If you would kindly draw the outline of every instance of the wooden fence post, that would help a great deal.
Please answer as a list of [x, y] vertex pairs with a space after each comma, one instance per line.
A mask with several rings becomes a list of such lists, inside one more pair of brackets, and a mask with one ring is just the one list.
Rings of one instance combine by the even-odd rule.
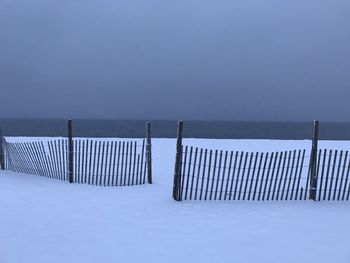
[[174, 200], [179, 201], [181, 201], [180, 184], [181, 186], [181, 166], [182, 152], [182, 148], [183, 128], [183, 122], [179, 120], [178, 125], [177, 140], [176, 155], [175, 170], [173, 188], [173, 196]]
[[316, 201], [317, 183], [317, 157], [318, 139], [319, 121], [315, 120], [313, 125], [313, 129], [312, 148], [311, 152], [310, 173], [310, 186], [309, 199]]
[[146, 147], [147, 165], [147, 173], [148, 183], [151, 184], [152, 184], [152, 151], [151, 134], [151, 124], [152, 123], [148, 122], [146, 124], [146, 132], [147, 142]]
[[4, 150], [4, 146], [3, 144], [4, 140], [2, 132], [2, 130], [0, 127], [0, 169], [3, 170], [5, 169], [5, 163]]
[[70, 183], [73, 183], [73, 139], [72, 124], [72, 120], [68, 120], [68, 166], [68, 179]]

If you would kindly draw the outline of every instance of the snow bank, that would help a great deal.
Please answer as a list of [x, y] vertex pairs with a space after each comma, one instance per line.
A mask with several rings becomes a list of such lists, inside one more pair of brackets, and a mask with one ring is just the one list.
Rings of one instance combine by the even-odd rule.
[[[350, 202], [314, 202], [310, 201], [284, 202], [174, 202], [171, 197], [175, 152], [175, 139], [153, 139], [153, 152], [154, 184], [129, 187], [100, 187], [67, 183], [40, 177], [18, 174], [6, 171], [0, 171], [0, 263], [25, 262], [164, 262], [318, 262], [350, 262], [350, 224]], [[184, 144], [217, 149], [256, 151], [289, 150], [303, 148], [310, 149], [310, 141], [234, 140], [219, 140], [185, 139]], [[350, 141], [326, 141], [320, 143], [320, 148], [350, 149]], [[8, 138], [12, 140], [26, 140], [26, 138]]]

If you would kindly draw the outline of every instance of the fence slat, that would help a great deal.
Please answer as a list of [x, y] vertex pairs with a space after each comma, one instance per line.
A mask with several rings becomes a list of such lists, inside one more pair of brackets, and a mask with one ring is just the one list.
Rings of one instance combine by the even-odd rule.
[[51, 178], [57, 179], [55, 171], [55, 168], [53, 156], [51, 146], [51, 141], [47, 141], [49, 142], [46, 142], [47, 150], [48, 150], [47, 154], [47, 158], [48, 158], [50, 164]]
[[89, 141], [90, 140], [86, 139], [85, 144], [85, 153], [83, 158], [84, 168], [84, 180], [83, 180], [85, 184], [88, 183], [88, 166], [89, 160], [88, 162], [89, 152]]
[[273, 151], [270, 156], [270, 158], [268, 167], [266, 177], [263, 193], [262, 199], [263, 201], [265, 200], [265, 196], [267, 189], [267, 185], [269, 181], [269, 175], [271, 170], [271, 166], [273, 162], [274, 156], [275, 153]]
[[29, 143], [32, 150], [33, 156], [38, 168], [38, 174], [36, 175], [42, 176], [44, 175], [42, 163], [41, 163], [38, 152], [37, 151], [35, 142], [31, 142]]
[[323, 180], [325, 168], [326, 159], [327, 151], [325, 148], [323, 154], [324, 155], [320, 154], [320, 160], [322, 157], [322, 168], [320, 181], [318, 195], [318, 199], [320, 202], [322, 194]]
[[269, 158], [269, 153], [265, 153], [265, 158], [263, 168], [262, 174], [260, 182], [260, 185], [258, 193], [258, 201], [260, 201], [260, 197], [263, 190], [262, 190], [263, 188], [264, 178], [267, 166], [267, 165]]
[[[252, 192], [254, 181], [255, 174], [257, 161], [259, 156], [259, 152], [257, 152], [256, 151], [254, 160], [253, 164], [251, 176], [249, 190], [247, 198], [247, 200], [250, 200], [250, 197]], [[249, 181], [247, 179], [247, 183], [246, 187], [247, 186]], [[245, 191], [246, 193], [246, 190]]]
[[120, 185], [126, 186], [126, 172], [125, 172], [127, 169], [127, 158], [128, 146], [128, 142], [123, 142], [122, 147], [122, 158], [121, 162], [120, 177], [121, 180]]
[[345, 173], [347, 160], [348, 156], [348, 151], [345, 151], [345, 155], [343, 165], [342, 175], [341, 176], [339, 188], [337, 200], [339, 201], [340, 199], [342, 186], [343, 186], [344, 177]]
[[289, 171], [291, 158], [291, 151], [288, 152], [288, 156], [287, 159], [288, 157], [287, 165], [286, 169], [285, 176], [283, 176], [283, 186], [281, 194], [281, 200], [283, 200], [285, 191], [286, 191], [285, 186], [286, 188], [287, 179]]
[[61, 146], [60, 140], [56, 140], [58, 141], [55, 141], [55, 148], [57, 160], [58, 171], [60, 180], [64, 180], [62, 168], [61, 163], [62, 162], [61, 157], [60, 144]]
[[[217, 172], [217, 178], [215, 181], [216, 174], [215, 176], [217, 161], [216, 163], [217, 159], [218, 152], [216, 149], [215, 154], [215, 160], [213, 173], [212, 186], [210, 196], [210, 200], [212, 200], [212, 194], [214, 190], [215, 192], [214, 196], [214, 200], [216, 200], [217, 190], [218, 185], [219, 181], [218, 182], [219, 178], [218, 177], [220, 173], [220, 169], [222, 158], [222, 151], [220, 152], [219, 161]], [[217, 182], [216, 185], [215, 190], [214, 189], [215, 182]]]
[[[187, 177], [185, 191], [185, 195], [184, 199], [187, 200], [187, 196], [189, 185], [189, 181], [191, 168], [192, 156], [193, 151], [193, 147], [191, 145], [190, 149], [190, 153], [188, 165], [188, 170], [186, 175]], [[194, 167], [196, 166], [194, 165], [193, 165]]]
[[101, 142], [100, 140], [101, 148], [101, 153], [99, 150], [99, 160], [98, 162], [99, 168], [98, 185], [100, 186], [104, 185], [102, 183], [102, 179], [104, 175], [104, 168], [105, 162], [104, 164], [105, 156], [105, 142], [103, 141]]
[[335, 175], [335, 171], [337, 159], [338, 151], [339, 150], [335, 150], [335, 152], [333, 160], [332, 175], [331, 173], [330, 183], [328, 194], [328, 201], [332, 200], [331, 199], [332, 188]]
[[278, 153], [279, 154], [277, 151], [273, 162], [273, 167], [271, 173], [271, 177], [269, 187], [267, 194], [267, 200], [269, 200], [270, 195], [272, 187], [272, 186], [274, 175], [275, 170], [278, 157]]
[[53, 173], [55, 179], [59, 179], [57, 177], [56, 165], [54, 155], [54, 150], [53, 143], [52, 141], [48, 141], [49, 154], [52, 165]]
[[[185, 180], [186, 167], [188, 146], [185, 146], [181, 145], [182, 149], [181, 150], [181, 158], [179, 173], [180, 183], [179, 190], [179, 194], [180, 200], [183, 200], [183, 192]], [[146, 144], [146, 148], [147, 150], [147, 146]], [[147, 157], [147, 153], [146, 151], [146, 155]]]
[[228, 151], [225, 151], [224, 166], [223, 165], [222, 175], [221, 184], [220, 191], [219, 200], [222, 200], [223, 186], [224, 186], [225, 178], [226, 167], [227, 163]]
[[25, 145], [26, 148], [30, 159], [30, 163], [31, 162], [33, 167], [33, 171], [32, 174], [34, 175], [38, 175], [38, 169], [37, 162], [35, 160], [34, 153], [33, 155], [32, 149], [29, 142], [26, 142]]
[[98, 185], [100, 173], [101, 155], [101, 150], [102, 146], [101, 141], [97, 141], [96, 144], [95, 150], [96, 160], [94, 163], [95, 169], [95, 173], [93, 175], [93, 183], [94, 185]]
[[62, 180], [64, 180], [64, 172], [65, 172], [62, 168], [62, 164], [63, 160], [62, 159], [61, 144], [61, 140], [58, 140], [57, 143], [57, 147], [58, 161], [59, 171], [61, 179]]
[[16, 155], [12, 152], [14, 152], [15, 144], [16, 143], [8, 143], [8, 145], [7, 149], [9, 154], [8, 154], [10, 158], [10, 170], [13, 171], [17, 171], [18, 169], [16, 163]]
[[278, 153], [277, 151], [276, 154], [276, 160], [278, 155], [279, 155], [278, 161], [277, 169], [276, 172], [276, 176], [274, 182], [272, 193], [272, 195], [271, 199], [274, 200], [275, 200], [275, 193], [277, 197], [277, 193], [276, 190], [279, 191], [276, 189], [278, 180], [279, 179], [282, 177], [282, 172], [280, 175], [281, 167], [282, 160], [283, 154], [283, 152], [279, 152], [279, 154]]
[[95, 182], [97, 176], [98, 170], [98, 152], [98, 141], [95, 141], [93, 146], [93, 150], [92, 155], [93, 155], [92, 164], [92, 173], [90, 175], [91, 180], [91, 184], [93, 185], [97, 184]]
[[331, 165], [331, 157], [333, 156], [332, 154], [332, 150], [329, 151], [328, 161], [327, 172], [326, 171], [325, 185], [323, 197], [323, 201], [324, 200], [326, 199], [328, 187], [326, 186], [328, 186], [328, 182], [329, 176]]
[[[192, 200], [192, 195], [194, 187], [195, 189], [194, 182], [196, 172], [197, 162], [197, 160], [198, 148], [196, 147], [195, 146], [194, 161], [192, 173], [191, 184], [190, 189], [189, 200]], [[198, 166], [197, 170], [200, 169], [200, 166]]]
[[[196, 187], [195, 188], [194, 200], [197, 200], [197, 194], [199, 185], [199, 181], [201, 169], [201, 165], [202, 159], [203, 150], [201, 147], [200, 152], [199, 165], [197, 173]], [[205, 169], [205, 167], [202, 168]]]
[[14, 169], [14, 162], [15, 162], [12, 152], [13, 145], [12, 143], [8, 143], [7, 147], [6, 148], [7, 152], [9, 157], [8, 156], [9, 162], [9, 169], [12, 171], [14, 171], [15, 167]]
[[237, 178], [237, 184], [239, 179], [240, 182], [240, 185], [237, 199], [240, 200], [240, 195], [241, 197], [242, 190], [244, 179], [246, 168], [247, 163], [249, 154], [247, 151], [245, 154], [244, 160], [244, 164], [240, 174], [241, 174], [241, 179]]
[[84, 183], [84, 154], [85, 144], [85, 140], [81, 139], [78, 141], [80, 142], [79, 144], [80, 146], [78, 150], [79, 152], [79, 160], [77, 164], [79, 168], [79, 175], [80, 183]]
[[[29, 148], [28, 149], [28, 145], [27, 143], [23, 143], [22, 145], [27, 155], [28, 161], [30, 165], [31, 169], [26, 173], [35, 175], [36, 173], [36, 169], [35, 162], [33, 162], [33, 157]], [[12, 151], [14, 154], [14, 148], [13, 146]], [[15, 167], [16, 166], [16, 162], [14, 162]]]
[[[33, 156], [29, 148], [27, 143], [26, 142], [22, 144], [23, 148], [26, 153], [29, 165], [30, 165], [30, 169], [28, 169], [28, 174], [32, 174], [35, 175], [36, 173], [36, 168], [35, 163], [33, 160]], [[17, 162], [16, 157], [15, 155], [13, 159], [12, 157], [13, 162], [12, 163], [14, 169], [16, 169], [17, 165]], [[11, 152], [13, 156], [14, 154], [15, 148], [15, 144], [13, 144], [11, 148]]]
[[296, 157], [296, 150], [294, 150], [293, 153], [292, 157], [292, 161], [289, 177], [288, 183], [287, 190], [285, 197], [285, 200], [288, 200], [288, 194], [291, 197], [292, 190], [290, 189], [291, 187], [292, 177], [293, 179], [294, 167], [296, 171], [297, 167], [294, 166]]
[[[119, 172], [119, 168], [121, 165], [121, 157], [120, 159], [121, 155], [122, 147], [122, 143], [120, 140], [118, 143], [118, 154], [117, 165], [116, 169], [117, 167], [116, 176], [116, 184], [118, 187]], [[120, 181], [122, 180], [119, 180], [119, 184], [120, 186]]]
[[115, 174], [116, 168], [116, 163], [117, 155], [118, 143], [117, 141], [113, 141], [112, 145], [113, 157], [111, 163], [111, 181], [110, 186], [115, 186], [116, 184], [116, 172]]
[[35, 142], [35, 147], [37, 151], [40, 162], [42, 165], [43, 176], [48, 177], [49, 177], [47, 167], [47, 161], [45, 159], [44, 153], [45, 154], [41, 149], [40, 144], [39, 142]]
[[129, 160], [128, 179], [128, 186], [130, 186], [131, 175], [131, 171], [132, 163], [131, 165], [132, 159], [131, 160], [132, 156], [132, 142], [130, 142], [130, 143], [129, 147], [130, 145], [129, 154], [130, 155], [129, 158], [130, 156]]
[[[80, 178], [81, 176], [79, 169], [79, 162], [80, 164], [79, 157], [79, 152], [81, 148], [80, 147], [80, 140], [78, 140], [74, 139], [74, 142], [72, 146], [73, 150], [73, 181], [78, 183], [82, 183], [81, 182]], [[70, 154], [69, 152], [69, 148], [68, 150], [68, 154]]]
[[[235, 191], [234, 189], [234, 185], [236, 184], [234, 184], [236, 172], [237, 171], [235, 170], [240, 171], [236, 169], [237, 165], [238, 158], [239, 156], [239, 152], [236, 151], [235, 153], [235, 157], [234, 164], [232, 171], [232, 177], [230, 181], [230, 185], [229, 200], [234, 200]], [[233, 191], [233, 195], [232, 193]]]
[[28, 151], [29, 151], [31, 160], [34, 165], [35, 169], [35, 170], [34, 174], [36, 175], [40, 175], [40, 170], [39, 170], [40, 168], [36, 159], [34, 152], [32, 148], [32, 146], [30, 142], [27, 143]]
[[218, 151], [216, 150], [215, 149], [214, 159], [214, 163], [212, 169], [212, 178], [210, 178], [210, 174], [208, 174], [208, 180], [207, 178], [208, 182], [207, 180], [209, 187], [210, 188], [206, 191], [209, 191], [209, 200], [213, 199], [212, 198], [213, 189], [215, 176], [216, 166], [217, 159], [217, 155]]
[[300, 157], [301, 153], [301, 150], [298, 150], [297, 161], [294, 174], [293, 181], [292, 189], [291, 191], [289, 200], [292, 200], [293, 199], [296, 181], [297, 176], [298, 172], [300, 158], [301, 156]]
[[244, 185], [243, 200], [245, 200], [246, 193], [249, 181], [251, 168], [253, 157], [253, 152], [251, 152], [250, 155], [249, 162], [249, 166], [248, 166], [246, 179], [244, 181]]
[[95, 154], [94, 145], [96, 142], [97, 141], [93, 142], [95, 141], [90, 141], [90, 146], [89, 157], [89, 161], [88, 178], [88, 184], [93, 184], [92, 176], [94, 168], [93, 159], [94, 157], [95, 159]]
[[111, 141], [110, 144], [110, 148], [109, 153], [110, 151], [110, 156], [108, 166], [108, 178], [107, 185], [109, 186], [113, 186], [114, 178], [115, 159], [116, 157], [116, 141]]
[[[297, 200], [298, 196], [299, 190], [301, 179], [303, 169], [305, 158], [305, 152], [307, 151], [303, 150], [303, 154], [302, 155], [300, 168], [299, 173], [297, 184], [297, 188], [295, 189], [297, 189], [295, 195], [295, 200]], [[300, 199], [298, 200], [301, 200], [303, 189], [304, 188], [301, 188]], [[308, 183], [306, 180], [306, 184]]]
[[27, 173], [34, 174], [36, 174], [36, 167], [34, 161], [33, 163], [33, 159], [27, 143], [22, 143], [24, 144], [21, 144], [26, 154], [28, 162], [30, 168]]
[[47, 175], [49, 178], [52, 178], [52, 172], [50, 164], [50, 162], [46, 153], [44, 143], [41, 141], [40, 140], [39, 146], [43, 155], [44, 162], [46, 163], [46, 167]]
[[[259, 182], [260, 173], [261, 169], [262, 162], [264, 154], [262, 153], [260, 153], [259, 158], [259, 164], [257, 168], [256, 168], [254, 164], [254, 169], [256, 169], [257, 170], [256, 179], [255, 183], [254, 188], [252, 199], [254, 202], [255, 200], [256, 192], [258, 188]], [[248, 200], [250, 200], [249, 198], [248, 196]], [[255, 172], [254, 175], [255, 177]]]
[[283, 162], [282, 166], [281, 175], [279, 179], [277, 191], [276, 196], [276, 200], [279, 200], [279, 195], [281, 191], [282, 182], [283, 180], [284, 170], [286, 170], [286, 163], [288, 152], [284, 151], [286, 152], [281, 153], [283, 154]]
[[9, 145], [9, 150], [11, 158], [11, 170], [17, 172], [21, 172], [21, 168], [20, 163], [22, 162], [18, 161], [19, 156], [17, 148], [17, 144], [16, 143], [12, 143], [10, 144]]
[[[145, 150], [144, 152], [145, 143], [145, 140], [143, 140], [142, 145], [141, 161], [140, 174], [140, 184], [142, 184], [143, 178], [143, 173], [144, 159]], [[146, 168], [145, 169], [146, 171]]]
[[336, 179], [335, 183], [333, 196], [333, 200], [336, 200], [336, 194], [338, 190], [337, 191], [338, 185], [338, 181], [341, 167], [343, 154], [343, 151], [340, 151], [339, 162], [338, 168], [337, 171]]
[[138, 154], [137, 157], [137, 167], [136, 171], [137, 169], [136, 174], [136, 184], [139, 184], [139, 177], [141, 177], [140, 174], [140, 169], [139, 171], [140, 167], [140, 162], [141, 162], [140, 158], [140, 154]]
[[225, 190], [224, 201], [225, 199], [226, 201], [228, 192], [230, 180], [231, 171], [233, 156], [233, 151], [231, 151], [230, 154], [229, 169], [228, 167], [227, 177]]
[[38, 163], [39, 161], [40, 169], [40, 175], [46, 177], [47, 177], [47, 174], [45, 170], [45, 162], [43, 158], [42, 159], [42, 154], [39, 149], [37, 142], [33, 142], [32, 144], [33, 144], [34, 151], [37, 157]]
[[209, 150], [205, 149], [204, 156], [204, 163], [202, 177], [200, 190], [200, 194], [199, 199], [202, 200], [202, 196], [204, 191], [205, 175], [206, 171], [206, 167], [207, 157], [208, 151]]
[[10, 146], [10, 152], [12, 156], [12, 168], [14, 171], [18, 171], [23, 173], [27, 173], [30, 172], [30, 164], [26, 158], [26, 156], [21, 143], [11, 143]]
[[110, 148], [110, 144], [109, 146], [110, 142], [108, 140], [106, 143], [105, 153], [104, 166], [103, 186], [106, 186], [107, 182], [107, 176], [109, 177], [108, 169], [110, 166], [108, 161], [108, 159], [109, 161], [108, 156], [111, 155], [110, 150], [109, 152]]
[[51, 175], [51, 173], [50, 163], [47, 157], [47, 155], [45, 149], [44, 143], [41, 141], [37, 144], [39, 144], [39, 147], [42, 153], [44, 161], [46, 164], [47, 177], [48, 176], [49, 178], [53, 177]]
[[206, 183], [207, 181], [206, 187], [204, 200], [207, 200], [207, 196], [209, 188], [210, 173], [211, 169], [212, 154], [212, 150], [210, 150], [209, 153], [209, 163], [207, 177]]
[[59, 163], [57, 146], [57, 142], [58, 141], [54, 140], [52, 142], [52, 152], [53, 160], [55, 167], [55, 171], [56, 177], [58, 180], [62, 180], [61, 175], [59, 171]]
[[134, 145], [134, 149], [133, 154], [134, 158], [133, 163], [132, 180], [132, 185], [136, 184], [135, 183], [135, 176], [136, 168], [137, 158], [136, 160], [137, 156], [137, 142], [135, 142]]

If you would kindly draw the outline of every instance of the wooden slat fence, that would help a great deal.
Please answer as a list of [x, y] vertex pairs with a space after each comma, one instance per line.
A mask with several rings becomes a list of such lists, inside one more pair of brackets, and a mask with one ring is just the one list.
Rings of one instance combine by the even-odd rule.
[[[176, 190], [175, 200], [237, 200], [247, 201], [290, 200], [304, 200], [309, 199], [310, 169], [310, 156], [306, 154], [306, 150], [299, 150], [276, 152], [247, 152], [210, 150], [187, 145], [182, 147], [180, 162], [178, 186]], [[349, 151], [320, 149], [318, 153], [317, 164], [317, 201], [330, 201], [349, 200], [350, 194], [350, 156]]]
[[350, 181], [349, 177], [350, 171], [350, 155], [348, 151], [338, 150], [334, 150], [320, 149], [318, 153], [317, 172], [317, 201], [340, 201], [349, 200], [350, 192]]
[[299, 150], [267, 153], [257, 152], [241, 152], [212, 150], [188, 146], [183, 146], [183, 150], [181, 155], [180, 176], [178, 191], [179, 200], [250, 200], [254, 201], [275, 200], [305, 200], [307, 196], [309, 165], [305, 150]]
[[177, 147], [173, 191], [173, 197], [176, 201], [189, 200], [239, 200], [244, 201], [303, 200], [310, 199], [316, 201], [330, 201], [349, 200], [350, 194], [350, 155], [348, 151], [338, 150], [318, 149], [318, 121], [314, 121], [313, 138], [311, 152], [307, 153], [305, 149], [288, 151], [264, 152], [225, 151], [199, 148], [182, 144], [183, 121], [180, 121], [178, 125]]
[[62, 139], [58, 139], [56, 140], [52, 140], [45, 142], [41, 141], [25, 142], [8, 142], [4, 141], [5, 163], [5, 169], [20, 173], [30, 174], [48, 177], [60, 180], [67, 180], [66, 171], [66, 140]]
[[146, 184], [146, 176], [147, 164], [145, 148], [146, 146], [144, 139], [141, 144], [136, 141], [111, 141], [74, 139], [74, 174], [74, 182], [79, 183], [85, 183], [94, 185], [113, 186], [126, 186], [142, 184]]
[[[73, 183], [80, 183], [105, 186], [119, 186], [145, 184], [147, 175], [147, 165], [151, 162], [147, 159], [145, 139], [141, 142], [133, 141], [116, 141], [104, 140], [82, 139], [74, 139], [73, 149]], [[56, 139], [58, 140], [23, 142], [9, 142], [3, 141], [5, 169], [21, 173], [43, 176], [60, 180], [68, 181], [68, 160], [67, 139]]]

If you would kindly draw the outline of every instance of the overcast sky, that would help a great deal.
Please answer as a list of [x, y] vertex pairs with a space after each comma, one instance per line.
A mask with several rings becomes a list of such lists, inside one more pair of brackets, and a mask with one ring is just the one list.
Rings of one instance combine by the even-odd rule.
[[331, 121], [350, 121], [350, 1], [343, 0], [175, 0], [0, 0], [0, 117], [15, 117], [153, 119], [249, 120], [310, 120], [315, 118]]

